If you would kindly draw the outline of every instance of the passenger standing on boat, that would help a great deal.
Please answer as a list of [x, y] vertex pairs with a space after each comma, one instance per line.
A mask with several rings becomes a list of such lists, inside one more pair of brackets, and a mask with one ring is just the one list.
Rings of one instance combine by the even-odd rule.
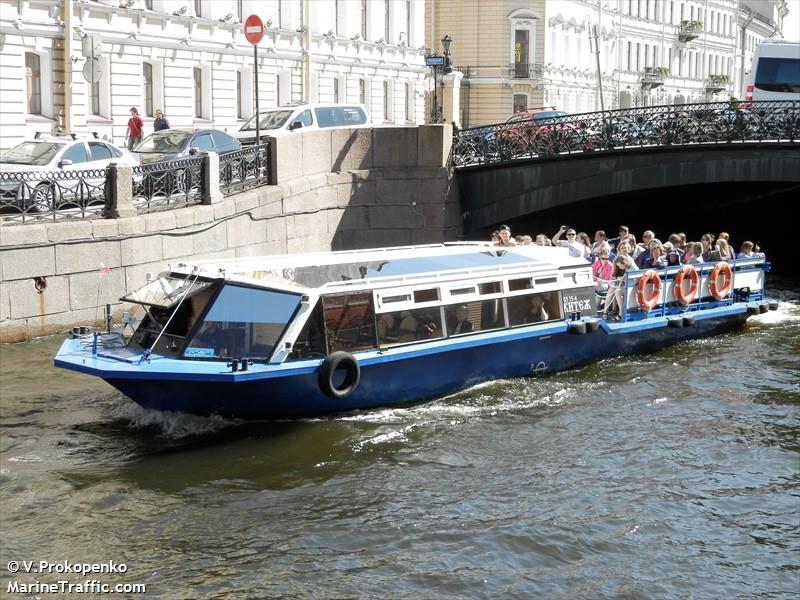
[[550, 239], [544, 234], [537, 234], [535, 240], [535, 245], [540, 246], [552, 246]]
[[490, 240], [491, 242], [494, 246], [499, 246], [500, 244], [500, 234], [499, 230], [495, 230], [491, 232]]
[[729, 255], [728, 258], [732, 260], [736, 258], [736, 254], [731, 243], [729, 233], [723, 231], [718, 235], [718, 240], [723, 240], [727, 243]]
[[650, 258], [650, 245], [653, 240], [656, 239], [653, 231], [647, 230], [642, 235], [642, 242], [639, 246], [642, 251], [636, 252], [634, 257], [638, 265], [639, 264], [644, 261], [648, 261]]
[[667, 263], [670, 266], [677, 266], [682, 264], [684, 251], [670, 243], [669, 241], [664, 244], [665, 247]]
[[[568, 248], [570, 257], [584, 257], [586, 252], [585, 246], [576, 239], [576, 234], [575, 230], [565, 225], [562, 225], [558, 232], [553, 236], [552, 241], [553, 245]], [[567, 241], [558, 239], [566, 232]]]
[[594, 237], [594, 242], [591, 247], [591, 256], [593, 261], [596, 261], [599, 254], [601, 245], [605, 243], [607, 244], [607, 238], [606, 234], [604, 230], [597, 230]]
[[517, 245], [515, 240], [511, 236], [511, 231], [509, 225], [502, 225], [499, 231], [500, 239], [499, 245], [502, 247], [513, 247]]
[[549, 314], [545, 306], [545, 302], [543, 296], [540, 294], [533, 294], [530, 298], [530, 309], [524, 320], [525, 323], [534, 323], [549, 320]]
[[473, 324], [468, 319], [468, 310], [466, 305], [459, 305], [456, 309], [455, 314], [455, 318], [451, 325], [448, 328], [450, 335], [455, 335], [472, 332], [473, 330]]
[[626, 238], [629, 233], [629, 229], [626, 225], [621, 225], [618, 230], [618, 237], [612, 238], [607, 240], [611, 248], [612, 253], [617, 253], [617, 248], [622, 241]]
[[714, 250], [713, 244], [714, 240], [713, 234], [707, 233], [701, 236], [702, 252], [702, 257], [704, 262], [708, 262], [709, 258], [709, 254]]

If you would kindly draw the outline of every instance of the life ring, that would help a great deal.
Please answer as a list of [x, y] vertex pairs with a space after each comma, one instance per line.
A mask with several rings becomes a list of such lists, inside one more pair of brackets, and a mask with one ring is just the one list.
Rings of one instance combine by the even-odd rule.
[[[733, 277], [731, 267], [725, 262], [718, 262], [712, 269], [708, 277], [708, 285], [710, 293], [716, 300], [720, 300], [728, 296], [730, 291]], [[718, 282], [720, 277], [722, 277], [722, 286]]]
[[[346, 352], [334, 352], [323, 360], [319, 368], [318, 383], [322, 392], [328, 396], [335, 399], [342, 399], [350, 395], [358, 387], [360, 380], [360, 367], [357, 360], [353, 355]], [[341, 384], [337, 387], [334, 383], [334, 373], [341, 368], [345, 369], [345, 377]]]
[[[674, 293], [676, 298], [681, 305], [687, 305], [692, 302], [695, 298], [698, 290], [700, 277], [697, 270], [690, 265], [683, 265], [674, 278]], [[684, 292], [683, 285], [684, 279], [688, 276], [690, 284], [688, 290]]]
[[[638, 303], [644, 311], [650, 311], [657, 303], [660, 295], [662, 284], [661, 278], [657, 272], [651, 270], [644, 273], [639, 280], [636, 287], [636, 295]], [[647, 287], [652, 283], [651, 293], [647, 294]]]

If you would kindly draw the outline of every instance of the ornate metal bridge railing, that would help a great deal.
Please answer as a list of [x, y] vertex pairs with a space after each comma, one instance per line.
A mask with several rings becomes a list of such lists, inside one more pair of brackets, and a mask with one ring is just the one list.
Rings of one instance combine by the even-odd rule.
[[0, 220], [7, 222], [19, 222], [64, 219], [80, 219], [103, 215], [106, 203], [105, 186], [106, 180], [106, 169], [94, 169], [92, 170], [70, 170], [46, 172], [28, 171], [0, 172]]
[[219, 158], [219, 183], [221, 192], [225, 195], [231, 194], [267, 184], [269, 180], [269, 144], [263, 144], [248, 147], [235, 151], [221, 154]]
[[200, 203], [202, 199], [204, 182], [203, 171], [204, 160], [202, 156], [195, 156], [141, 166], [133, 167], [133, 206], [139, 211], [145, 212], [170, 208], [177, 208]]
[[539, 120], [534, 119], [463, 129], [454, 135], [450, 164], [457, 168], [501, 163], [520, 159], [539, 159], [596, 152], [605, 152], [648, 147], [707, 144], [731, 144], [745, 142], [800, 142], [800, 102], [784, 101], [745, 102], [736, 107], [729, 102], [659, 106], [579, 114]]

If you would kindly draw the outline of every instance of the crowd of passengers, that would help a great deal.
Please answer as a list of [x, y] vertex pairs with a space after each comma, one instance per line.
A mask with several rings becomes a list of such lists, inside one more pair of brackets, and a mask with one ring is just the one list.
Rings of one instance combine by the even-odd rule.
[[[643, 231], [641, 244], [625, 225], [619, 226], [618, 237], [608, 238], [604, 230], [597, 230], [592, 241], [587, 234], [564, 225], [551, 238], [544, 234], [537, 234], [535, 239], [528, 235], [512, 237], [510, 227], [504, 225], [491, 233], [491, 241], [497, 247], [529, 246], [556, 246], [568, 248], [570, 256], [586, 258], [592, 265], [596, 291], [602, 296], [611, 295], [609, 302], [604, 302], [603, 317], [608, 319], [609, 313], [618, 321], [622, 292], [620, 282], [628, 271], [722, 261], [762, 256], [759, 247], [751, 241], [743, 241], [738, 254], [734, 251], [729, 234], [723, 231], [716, 237], [711, 233], [702, 234], [700, 241], [688, 241], [685, 233], [672, 233], [666, 242], [660, 241], [652, 230]], [[613, 289], [616, 293], [610, 294]]]

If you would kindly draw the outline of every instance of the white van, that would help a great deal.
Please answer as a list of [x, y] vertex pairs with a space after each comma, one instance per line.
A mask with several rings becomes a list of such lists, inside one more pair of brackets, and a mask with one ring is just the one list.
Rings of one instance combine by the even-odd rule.
[[800, 100], [800, 42], [793, 42], [782, 40], [773, 40], [769, 39], [760, 43], [754, 53], [751, 69], [748, 77], [745, 97], [745, 101], [784, 100]]
[[[305, 131], [310, 130], [337, 128], [352, 128], [367, 127], [371, 125], [367, 111], [363, 105], [354, 104], [295, 103], [260, 112], [259, 131], [260, 136], [273, 136], [287, 134], [298, 129]], [[235, 135], [243, 145], [255, 144], [256, 132], [256, 118], [254, 114], [240, 129]]]

